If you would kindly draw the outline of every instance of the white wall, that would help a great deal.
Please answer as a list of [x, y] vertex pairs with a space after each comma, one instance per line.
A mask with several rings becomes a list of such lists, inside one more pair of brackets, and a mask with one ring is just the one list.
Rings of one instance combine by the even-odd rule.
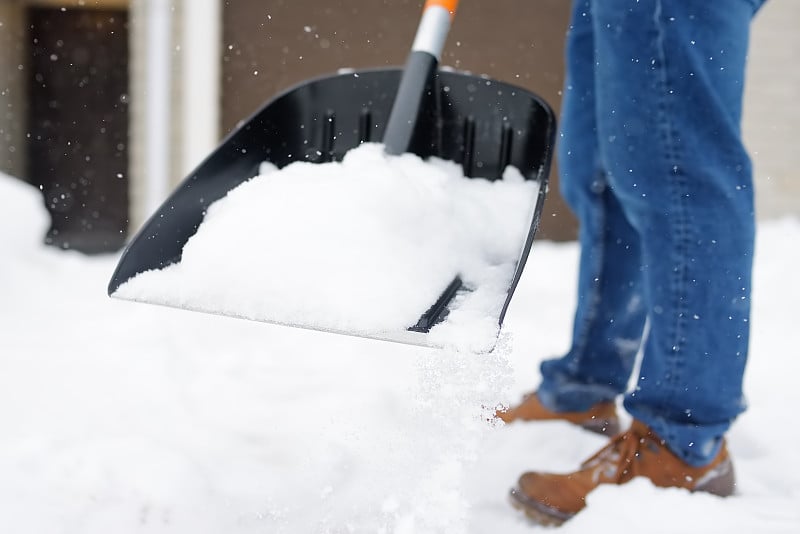
[[182, 109], [181, 120], [183, 135], [182, 145], [183, 149], [179, 170], [181, 175], [185, 175], [192, 171], [217, 145], [220, 137], [222, 40], [222, 2], [218, 0], [184, 0], [181, 19], [181, 29], [182, 41], [180, 53], [183, 77], [180, 99]]
[[[131, 230], [135, 231], [190, 171], [215, 148], [219, 140], [220, 88], [220, 68], [222, 53], [220, 39], [221, 0], [131, 0], [131, 198]], [[159, 108], [154, 114], [154, 105]]]
[[749, 148], [755, 169], [757, 213], [758, 219], [771, 219], [791, 214], [800, 216], [800, 0], [768, 0], [756, 18], [752, 31], [743, 123], [745, 143]]
[[130, 89], [131, 95], [130, 118], [130, 230], [134, 233], [166, 197], [171, 188], [170, 183], [172, 171], [171, 160], [174, 153], [172, 92], [174, 74], [172, 70], [175, 51], [174, 5], [173, 0], [132, 0], [130, 4]]

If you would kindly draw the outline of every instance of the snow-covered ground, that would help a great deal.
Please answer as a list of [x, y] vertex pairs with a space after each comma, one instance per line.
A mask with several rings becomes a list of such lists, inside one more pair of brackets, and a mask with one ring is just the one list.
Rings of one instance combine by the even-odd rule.
[[[497, 427], [483, 421], [482, 404], [511, 400], [536, 385], [538, 361], [566, 349], [571, 320], [577, 252], [575, 244], [537, 243], [509, 313], [502, 343], [493, 356], [475, 356], [287, 328], [108, 299], [104, 292], [117, 256], [90, 258], [39, 246], [46, 219], [37, 191], [0, 176], [0, 533], [236, 533], [525, 533], [534, 529], [506, 503], [506, 492], [521, 472], [529, 468], [570, 469], [600, 446], [603, 439], [558, 422]], [[643, 479], [622, 487], [604, 487], [590, 495], [588, 508], [560, 530], [566, 532], [729, 533], [733, 532], [800, 533], [800, 470], [796, 469], [800, 429], [793, 415], [800, 402], [797, 317], [800, 220], [790, 219], [763, 223], [758, 234], [751, 361], [746, 379], [750, 408], [729, 434], [739, 479], [738, 496], [728, 499], [655, 488]]]

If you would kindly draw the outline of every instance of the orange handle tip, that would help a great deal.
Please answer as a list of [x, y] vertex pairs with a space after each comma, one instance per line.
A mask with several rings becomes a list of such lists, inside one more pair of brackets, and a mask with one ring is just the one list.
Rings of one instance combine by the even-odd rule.
[[443, 7], [449, 11], [452, 17], [455, 13], [459, 2], [459, 0], [427, 0], [424, 6], [424, 10], [432, 6], [438, 6]]

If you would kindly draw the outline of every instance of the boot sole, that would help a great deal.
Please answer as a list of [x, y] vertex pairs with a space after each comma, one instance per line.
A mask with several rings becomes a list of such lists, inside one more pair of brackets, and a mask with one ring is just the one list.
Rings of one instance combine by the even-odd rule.
[[713, 494], [720, 497], [727, 497], [732, 496], [735, 492], [736, 486], [735, 475], [732, 461], [728, 457], [698, 481], [696, 486], [690, 491], [695, 492], [704, 492]]
[[528, 497], [518, 488], [512, 488], [509, 493], [509, 500], [512, 507], [524, 513], [528, 519], [538, 525], [558, 527], [568, 520], [572, 518], [575, 514], [567, 514]]

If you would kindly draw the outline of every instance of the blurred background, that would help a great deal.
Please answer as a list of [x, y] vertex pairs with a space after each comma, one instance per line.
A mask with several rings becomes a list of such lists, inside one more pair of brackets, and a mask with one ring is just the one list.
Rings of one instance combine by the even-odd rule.
[[[0, 0], [0, 171], [39, 186], [52, 223], [44, 239], [51, 245], [92, 253], [117, 251], [172, 190], [235, 126], [280, 91], [309, 78], [334, 73], [339, 69], [402, 65], [411, 45], [423, 0]], [[762, 220], [800, 213], [800, 152], [796, 149], [800, 124], [800, 68], [800, 1], [769, 0], [754, 24], [746, 93], [744, 133], [755, 164], [757, 184], [757, 216]], [[570, 2], [566, 0], [465, 0], [456, 19], [441, 63], [515, 84], [538, 93], [558, 111], [563, 73], [562, 55]], [[558, 194], [557, 161], [539, 238], [574, 240], [577, 224]]]

